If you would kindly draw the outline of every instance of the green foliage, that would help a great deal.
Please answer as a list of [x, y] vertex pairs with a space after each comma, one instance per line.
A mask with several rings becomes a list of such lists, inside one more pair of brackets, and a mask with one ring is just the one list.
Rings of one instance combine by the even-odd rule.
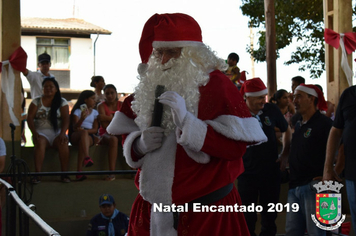
[[[290, 60], [286, 61], [285, 64], [289, 65], [293, 63], [298, 63], [301, 71], [309, 70], [312, 78], [319, 78], [325, 68], [324, 30], [323, 15], [323, 0], [275, 0], [275, 16], [277, 57], [279, 50], [291, 44], [293, 40], [300, 41], [303, 46], [298, 46], [291, 56]], [[247, 51], [254, 56], [256, 61], [266, 61], [266, 44], [265, 27], [264, 0], [241, 0], [242, 4], [241, 9], [243, 14], [250, 18], [250, 26], [259, 29], [258, 49], [254, 48], [252, 52], [248, 46]], [[356, 15], [356, 5], [353, 0], [353, 15]]]

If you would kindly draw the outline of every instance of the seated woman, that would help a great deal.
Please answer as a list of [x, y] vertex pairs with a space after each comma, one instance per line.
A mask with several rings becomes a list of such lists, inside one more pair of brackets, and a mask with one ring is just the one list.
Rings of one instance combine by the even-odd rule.
[[98, 104], [101, 102], [102, 102], [106, 99], [105, 98], [104, 94], [102, 94], [103, 89], [105, 85], [105, 82], [103, 77], [98, 75], [99, 76], [92, 76], [90, 86], [94, 88], [96, 105], [95, 108], [96, 109]]
[[[93, 162], [89, 155], [89, 147], [93, 145], [98, 143], [99, 139], [96, 135], [98, 131], [98, 122], [97, 118], [98, 114], [98, 111], [94, 109], [95, 105], [95, 93], [90, 90], [84, 90], [79, 96], [77, 101], [72, 110], [70, 119], [71, 123], [69, 131], [69, 135], [71, 144], [79, 147], [78, 154], [77, 171], [82, 171], [82, 166], [88, 167], [92, 166]], [[86, 175], [77, 175], [76, 178], [77, 181], [81, 181], [86, 179]]]
[[[121, 136], [117, 136], [109, 135], [106, 131], [107, 127], [111, 121], [116, 111], [120, 110], [121, 106], [121, 102], [118, 99], [117, 91], [115, 86], [111, 84], [107, 84], [104, 88], [105, 101], [98, 105], [99, 118], [100, 124], [99, 133], [101, 140], [100, 144], [104, 144], [109, 146], [108, 156], [109, 164], [109, 171], [115, 170], [115, 166], [117, 158], [119, 142], [121, 141]], [[115, 180], [115, 175], [107, 175], [106, 180], [110, 181]]]
[[[34, 146], [35, 164], [35, 171], [40, 173], [45, 155], [45, 150], [50, 147], [58, 150], [59, 156], [61, 163], [61, 170], [66, 172], [68, 168], [69, 156], [68, 139], [66, 135], [66, 132], [69, 126], [69, 109], [67, 101], [61, 97], [59, 86], [57, 81], [53, 78], [45, 78], [42, 83], [43, 95], [34, 99], [33, 100], [29, 107], [27, 118], [27, 121], [30, 131], [31, 129]], [[71, 179], [66, 175], [62, 175], [61, 178], [62, 182], [69, 183]], [[35, 184], [40, 183], [40, 177], [34, 177], [31, 182]]]

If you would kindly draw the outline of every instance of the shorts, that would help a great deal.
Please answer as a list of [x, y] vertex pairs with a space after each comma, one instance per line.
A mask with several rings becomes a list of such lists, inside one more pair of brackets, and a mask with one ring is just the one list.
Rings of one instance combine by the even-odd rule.
[[60, 134], [60, 130], [56, 131], [55, 131], [52, 129], [46, 129], [42, 130], [39, 130], [37, 131], [39, 135], [43, 136], [44, 137], [48, 140], [51, 147], [53, 146], [53, 143], [56, 137]]

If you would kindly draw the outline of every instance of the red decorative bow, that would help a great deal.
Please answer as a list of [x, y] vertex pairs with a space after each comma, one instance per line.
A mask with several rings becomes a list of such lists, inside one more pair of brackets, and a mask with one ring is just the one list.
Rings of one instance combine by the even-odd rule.
[[[340, 34], [330, 29], [326, 28], [325, 29], [324, 34], [325, 42], [331, 45], [335, 48], [338, 49], [340, 44]], [[349, 32], [344, 34], [344, 43], [347, 54], [351, 54], [356, 48], [356, 33]]]
[[[10, 56], [9, 61], [9, 62], [14, 69], [22, 72], [26, 70], [27, 60], [27, 55], [25, 51], [24, 51], [22, 47], [20, 47]], [[2, 62], [0, 62], [0, 73], [2, 70]]]
[[[15, 69], [19, 71], [25, 71], [26, 69], [27, 55], [25, 51], [20, 47], [10, 56], [9, 60], [6, 60], [2, 62], [0, 62], [1, 82], [1, 88], [2, 92], [6, 95], [6, 98], [9, 110], [8, 112], [13, 124], [16, 126], [20, 125], [19, 121], [16, 116], [13, 110], [14, 106], [14, 95], [15, 77], [13, 69]], [[5, 66], [8, 65], [8, 67]]]
[[326, 28], [324, 32], [324, 36], [326, 43], [327, 43], [338, 49], [340, 45], [342, 51], [341, 62], [341, 66], [346, 76], [349, 86], [353, 85], [352, 84], [352, 79], [353, 73], [348, 63], [347, 56], [347, 54], [351, 54], [356, 48], [356, 33], [351, 33], [339, 34], [335, 32], [332, 30]]

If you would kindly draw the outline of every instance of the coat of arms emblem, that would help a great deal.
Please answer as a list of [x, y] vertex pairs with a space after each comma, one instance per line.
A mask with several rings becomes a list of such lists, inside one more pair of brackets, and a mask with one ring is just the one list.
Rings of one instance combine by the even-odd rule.
[[271, 122], [268, 116], [266, 116], [264, 122], [267, 126], [271, 126]]
[[317, 190], [316, 199], [316, 214], [311, 214], [312, 219], [316, 225], [318, 227], [324, 230], [330, 231], [339, 228], [344, 221], [346, 217], [345, 215], [341, 214], [341, 195], [340, 190], [344, 185], [337, 182], [329, 181], [324, 181], [324, 185], [322, 181], [317, 184], [314, 184], [313, 187]]
[[304, 137], [307, 138], [311, 135], [311, 133], [312, 129], [310, 128], [309, 127], [305, 133], [304, 132]]

